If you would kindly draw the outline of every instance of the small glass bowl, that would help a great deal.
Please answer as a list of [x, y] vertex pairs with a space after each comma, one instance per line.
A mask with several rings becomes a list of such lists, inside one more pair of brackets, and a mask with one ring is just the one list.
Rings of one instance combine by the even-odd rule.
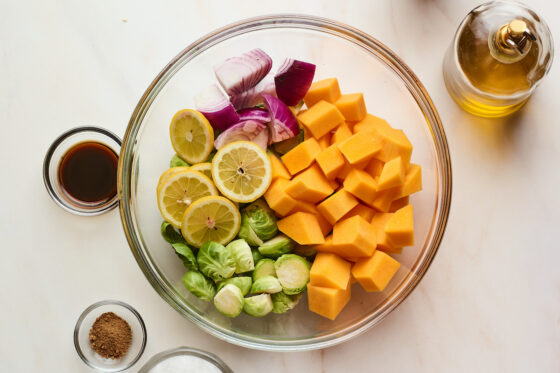
[[168, 359], [178, 356], [192, 356], [207, 361], [215, 366], [223, 373], [233, 373], [233, 370], [219, 358], [214, 354], [198, 349], [186, 347], [179, 347], [173, 349], [167, 350], [159, 353], [151, 357], [144, 366], [140, 369], [138, 373], [147, 373], [159, 364]]
[[109, 200], [98, 203], [89, 203], [71, 199], [63, 189], [60, 183], [58, 175], [58, 168], [61, 161], [69, 149], [80, 143], [87, 142], [98, 142], [107, 146], [119, 156], [122, 142], [120, 138], [108, 130], [102, 128], [89, 126], [87, 127], [78, 127], [65, 132], [56, 139], [49, 148], [45, 157], [43, 167], [43, 176], [45, 185], [49, 194], [56, 203], [65, 210], [78, 215], [87, 216], [92, 216], [101, 214], [111, 210], [119, 205], [118, 192]]
[[[144, 351], [147, 340], [146, 328], [143, 320], [138, 312], [131, 306], [123, 302], [116, 300], [104, 300], [93, 304], [85, 309], [78, 319], [74, 331], [74, 344], [77, 352], [81, 359], [89, 366], [94, 369], [105, 372], [119, 372], [128, 369], [138, 361]], [[89, 340], [89, 332], [97, 317], [106, 312], [112, 312], [119, 316], [129, 324], [132, 331], [132, 342], [128, 351], [125, 356], [119, 359], [111, 359], [103, 358], [91, 348]]]

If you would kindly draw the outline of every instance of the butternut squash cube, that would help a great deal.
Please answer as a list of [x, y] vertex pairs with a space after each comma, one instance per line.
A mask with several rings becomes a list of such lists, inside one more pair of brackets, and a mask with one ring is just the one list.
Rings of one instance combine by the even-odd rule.
[[367, 114], [363, 119], [353, 125], [353, 133], [355, 134], [359, 132], [372, 132], [378, 128], [381, 127], [392, 129], [392, 127], [386, 121], [371, 114]]
[[[367, 203], [368, 205], [381, 212], [388, 212], [390, 208], [391, 203], [397, 197], [400, 192], [400, 188], [396, 187], [398, 188], [393, 188], [377, 192], [371, 203]], [[376, 177], [376, 182], [378, 179]]]
[[395, 212], [403, 207], [404, 207], [409, 204], [410, 199], [409, 196], [405, 196], [394, 200], [392, 202], [389, 209], [389, 212]]
[[265, 193], [264, 197], [269, 207], [280, 216], [285, 216], [292, 212], [293, 209], [298, 205], [298, 201], [286, 193], [285, 189], [286, 189], [290, 182], [288, 179], [279, 178], [274, 181]]
[[286, 192], [295, 199], [309, 202], [316, 203], [324, 199], [333, 193], [333, 189], [317, 164], [313, 164], [313, 165], [294, 177], [290, 182], [286, 189]]
[[367, 134], [358, 133], [338, 144], [339, 149], [350, 164], [354, 165], [354, 164], [366, 161], [370, 159], [381, 150], [381, 146], [379, 142]]
[[400, 267], [400, 263], [385, 253], [377, 250], [371, 257], [358, 260], [352, 267], [352, 274], [354, 277], [366, 291], [371, 292], [383, 291]]
[[373, 177], [380, 176], [383, 169], [385, 163], [375, 158], [372, 158], [368, 163], [364, 170], [368, 173]]
[[332, 253], [318, 253], [315, 258], [310, 270], [310, 284], [315, 286], [326, 287], [344, 290], [349, 284], [352, 264], [347, 261]]
[[322, 232], [323, 236], [327, 236], [331, 231], [333, 227], [333, 225], [328, 222], [325, 217], [323, 217], [317, 210], [315, 214], [316, 215], [317, 221]]
[[338, 191], [341, 187], [339, 183], [334, 179], [333, 180], [329, 180], [329, 184], [332, 186], [330, 187], [334, 189], [332, 190]]
[[332, 137], [330, 133], [327, 133], [318, 140], [318, 143], [322, 150], [326, 149], [327, 148], [331, 145], [331, 137]]
[[371, 256], [375, 250], [376, 246], [376, 241], [375, 232], [371, 224], [357, 214], [356, 216], [341, 220], [334, 225], [333, 230], [333, 244], [339, 248], [340, 256], [347, 258], [358, 258]]
[[386, 162], [384, 166], [378, 182], [377, 189], [379, 191], [397, 187], [403, 185], [405, 178], [405, 167], [401, 157], [399, 156], [387, 162]]
[[399, 252], [400, 248], [395, 246], [389, 241], [387, 236], [385, 232], [385, 228], [389, 220], [393, 215], [393, 213], [376, 213], [371, 220], [371, 224], [374, 229], [376, 233], [377, 246], [376, 249], [389, 253], [394, 253]]
[[276, 180], [278, 178], [290, 179], [291, 177], [290, 173], [287, 170], [284, 165], [277, 156], [272, 153], [268, 152], [268, 156], [271, 162], [271, 166], [272, 180]]
[[339, 181], [344, 182], [344, 181], [348, 175], [353, 169], [357, 169], [362, 170], [366, 167], [369, 161], [369, 160], [352, 165], [347, 161], [345, 157], [344, 158], [345, 163], [344, 165], [339, 171], [336, 177]]
[[412, 146], [409, 140], [402, 130], [398, 130], [390, 128], [378, 127], [374, 133], [374, 137], [381, 143], [381, 150], [374, 156], [378, 159], [384, 162], [387, 162], [399, 156], [401, 156], [406, 167], [408, 167], [412, 152]]
[[375, 210], [361, 203], [357, 205], [344, 216], [341, 218], [344, 219], [357, 215], [358, 215], [365, 219], [367, 222], [371, 221], [376, 212], [375, 211]]
[[422, 185], [421, 166], [411, 163], [409, 166], [405, 176], [404, 181], [396, 198], [401, 198], [405, 197], [422, 190]]
[[321, 151], [321, 148], [316, 139], [312, 138], [304, 141], [296, 146], [281, 157], [283, 163], [292, 176], [293, 175], [310, 166]]
[[297, 212], [278, 221], [277, 224], [280, 231], [301, 245], [315, 245], [324, 243], [324, 238], [315, 214], [301, 212]]
[[373, 177], [366, 172], [362, 170], [356, 169], [352, 169], [344, 181], [344, 188], [353, 195], [368, 204], [371, 204], [374, 200], [376, 196], [377, 187], [377, 183]]
[[309, 202], [303, 201], [298, 200], [296, 205], [291, 212], [293, 213], [298, 212], [305, 212], [314, 214], [318, 214], [315, 204]]
[[307, 286], [308, 302], [309, 310], [329, 319], [334, 320], [346, 305], [350, 299], [351, 295], [351, 287], [349, 284], [344, 290], [325, 287], [321, 287], [308, 284]]
[[332, 195], [317, 206], [317, 210], [330, 224], [334, 225], [341, 218], [358, 204], [358, 202], [354, 196], [346, 191], [345, 189], [342, 189]]
[[298, 115], [298, 120], [301, 122], [303, 126], [307, 128], [314, 138], [318, 139], [330, 132], [344, 122], [344, 117], [336, 107], [336, 106], [326, 101], [319, 101], [307, 110], [305, 113]]
[[314, 249], [318, 252], [330, 253], [337, 254], [339, 253], [338, 247], [333, 244], [332, 234], [325, 237], [325, 242], [321, 244], [314, 246]]
[[389, 241], [396, 247], [401, 247], [414, 245], [414, 234], [413, 213], [413, 209], [412, 205], [408, 205], [393, 213], [392, 217], [387, 222], [385, 228], [385, 232]]
[[345, 163], [345, 159], [338, 149], [337, 145], [330, 145], [329, 147], [323, 150], [317, 155], [316, 159], [317, 163], [327, 178], [327, 179], [332, 180], [336, 177], [338, 172], [341, 170]]
[[348, 125], [347, 122], [343, 122], [345, 123], [340, 124], [334, 133], [331, 138], [331, 144], [339, 144], [341, 143], [352, 136], [352, 131]]
[[361, 121], [366, 116], [367, 112], [366, 107], [362, 93], [355, 93], [351, 94], [344, 94], [334, 103], [344, 116], [347, 121], [353, 121], [351, 122]]
[[337, 78], [330, 78], [312, 83], [304, 98], [304, 101], [307, 107], [309, 108], [314, 105], [318, 102], [322, 100], [332, 103], [336, 102], [340, 98], [341, 94]]

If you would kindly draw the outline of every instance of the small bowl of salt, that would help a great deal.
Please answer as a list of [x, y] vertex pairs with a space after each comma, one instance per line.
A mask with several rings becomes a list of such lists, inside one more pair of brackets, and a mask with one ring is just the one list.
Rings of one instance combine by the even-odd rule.
[[234, 373], [220, 358], [211, 353], [193, 348], [185, 347], [179, 347], [174, 349], [164, 351], [157, 354], [150, 358], [146, 364], [140, 369], [138, 373], [188, 373], [192, 372], [201, 373]]

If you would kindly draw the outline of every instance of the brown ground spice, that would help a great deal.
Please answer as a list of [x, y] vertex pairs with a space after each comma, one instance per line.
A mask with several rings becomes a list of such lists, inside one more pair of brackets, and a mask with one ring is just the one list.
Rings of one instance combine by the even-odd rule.
[[131, 344], [132, 338], [132, 332], [128, 323], [113, 312], [107, 312], [100, 315], [93, 324], [89, 334], [89, 339], [92, 349], [100, 355], [105, 358], [119, 359], [126, 354]]

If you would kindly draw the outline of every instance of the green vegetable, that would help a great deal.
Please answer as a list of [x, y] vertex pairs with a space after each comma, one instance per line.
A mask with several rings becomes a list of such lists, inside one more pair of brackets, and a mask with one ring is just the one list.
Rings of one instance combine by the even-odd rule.
[[280, 292], [282, 291], [282, 287], [279, 281], [276, 277], [270, 276], [264, 276], [257, 279], [252, 285], [251, 289], [251, 293], [258, 294], [263, 293], [267, 293], [271, 294]]
[[254, 263], [256, 263], [260, 260], [264, 258], [260, 252], [256, 249], [253, 249], [251, 250], [252, 254]]
[[275, 151], [281, 154], [285, 154], [290, 150], [292, 149], [300, 143], [304, 141], [304, 131], [300, 130], [299, 134], [289, 139], [278, 142], [273, 145]]
[[243, 295], [244, 296], [248, 294], [251, 288], [252, 282], [252, 281], [251, 277], [247, 276], [241, 276], [239, 277], [234, 277], [227, 279], [223, 281], [218, 284], [217, 289], [218, 291], [222, 289], [225, 285], [230, 284], [232, 284], [238, 287], [241, 291]]
[[192, 251], [190, 247], [185, 243], [173, 243], [172, 246], [175, 250], [176, 253], [183, 262], [185, 267], [190, 270], [198, 270], [198, 265], [195, 256]]
[[282, 234], [281, 234], [263, 243], [258, 249], [263, 256], [268, 257], [277, 258], [284, 254], [291, 252], [295, 245], [294, 241]]
[[305, 290], [306, 286], [309, 281], [311, 264], [304, 258], [295, 254], [285, 254], [276, 260], [275, 265], [276, 274], [283, 288], [283, 290], [286, 294], [291, 295], [300, 293]]
[[231, 241], [226, 247], [234, 259], [236, 268], [234, 273], [242, 273], [250, 271], [254, 269], [254, 262], [252, 253], [250, 247], [244, 239], [236, 239], [238, 240]]
[[199, 250], [197, 258], [199, 268], [202, 273], [216, 282], [224, 280], [231, 277], [235, 271], [236, 268], [235, 261], [229, 250], [217, 242], [209, 241], [203, 244]]
[[289, 295], [283, 292], [279, 292], [271, 295], [273, 306], [272, 312], [278, 314], [286, 312], [294, 308], [297, 304], [301, 298], [302, 293], [294, 295]]
[[180, 232], [177, 232], [177, 231], [171, 224], [166, 221], [163, 221], [161, 225], [160, 230], [162, 236], [167, 242], [172, 244], [175, 243], [186, 243], [186, 242]]
[[253, 282], [257, 281], [260, 278], [266, 276], [276, 276], [275, 264], [274, 260], [270, 259], [261, 259], [263, 260], [258, 261], [256, 265], [252, 275], [253, 279]]
[[261, 294], [251, 297], [245, 298], [244, 304], [243, 311], [248, 314], [255, 317], [262, 317], [266, 315], [272, 311], [273, 306], [270, 294]]
[[234, 317], [238, 316], [241, 312], [243, 308], [244, 304], [244, 300], [243, 295], [240, 289], [236, 286], [232, 284], [227, 284], [219, 290], [214, 299], [214, 304], [217, 310], [223, 314], [229, 317]]
[[197, 271], [189, 271], [183, 276], [182, 280], [186, 288], [194, 295], [201, 299], [208, 301], [212, 300], [215, 294], [215, 288], [213, 282]]
[[183, 166], [187, 167], [191, 166], [189, 164], [182, 159], [176, 154], [171, 158], [170, 163], [170, 168], [179, 167], [183, 167]]
[[273, 237], [277, 234], [277, 229], [276, 218], [272, 211], [268, 207], [265, 202], [261, 200], [257, 200], [243, 209], [241, 223], [241, 228], [238, 236], [245, 239], [251, 246], [262, 246], [263, 240], [267, 240]]

